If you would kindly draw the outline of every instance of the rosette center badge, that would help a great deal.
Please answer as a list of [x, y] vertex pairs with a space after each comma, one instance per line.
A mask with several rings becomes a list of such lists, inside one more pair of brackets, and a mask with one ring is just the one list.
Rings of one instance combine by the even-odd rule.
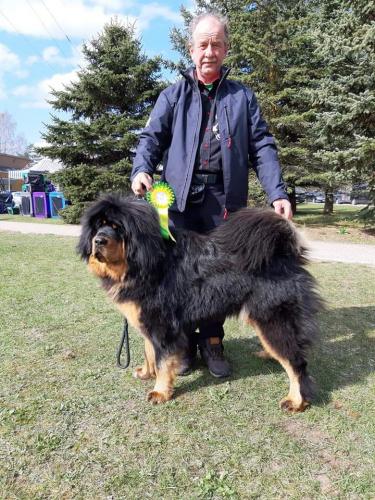
[[146, 199], [151, 205], [155, 207], [159, 215], [162, 236], [167, 239], [170, 238], [175, 241], [172, 235], [169, 230], [168, 223], [168, 208], [174, 203], [175, 197], [173, 190], [166, 182], [161, 181], [153, 184], [152, 189], [146, 193]]

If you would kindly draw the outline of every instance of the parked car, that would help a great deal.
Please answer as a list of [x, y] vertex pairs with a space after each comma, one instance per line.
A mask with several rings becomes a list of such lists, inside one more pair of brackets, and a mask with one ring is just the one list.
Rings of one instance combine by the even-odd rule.
[[308, 202], [313, 202], [316, 193], [311, 191], [306, 191], [305, 194], [305, 201]]
[[337, 204], [350, 204], [351, 202], [350, 198], [350, 194], [346, 192], [339, 192], [341, 191], [334, 193], [334, 202]]
[[315, 203], [325, 203], [325, 195], [322, 193], [318, 193], [320, 192], [316, 193], [315, 192], [312, 202]]
[[303, 203], [307, 200], [306, 199], [305, 193], [297, 193], [297, 191], [295, 195], [296, 203]]
[[351, 193], [350, 194], [350, 198], [352, 205], [363, 204], [367, 205], [371, 202], [369, 189], [368, 184], [356, 184], [358, 185], [353, 185], [353, 189]]

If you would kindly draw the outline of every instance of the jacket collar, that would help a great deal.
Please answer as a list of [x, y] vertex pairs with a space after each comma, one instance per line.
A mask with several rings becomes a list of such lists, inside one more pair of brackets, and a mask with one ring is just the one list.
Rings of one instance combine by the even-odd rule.
[[[186, 79], [191, 85], [197, 86], [197, 82], [194, 75], [195, 70], [195, 66], [192, 66], [188, 68], [188, 69], [180, 71], [180, 72]], [[221, 72], [221, 77], [218, 86], [218, 88], [221, 84], [227, 77], [230, 71], [230, 68], [223, 66], [221, 68], [220, 74]]]

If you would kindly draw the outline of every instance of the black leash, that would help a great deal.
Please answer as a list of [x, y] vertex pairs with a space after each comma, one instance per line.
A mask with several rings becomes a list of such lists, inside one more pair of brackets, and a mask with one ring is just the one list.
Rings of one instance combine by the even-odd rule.
[[[124, 324], [123, 331], [119, 345], [116, 354], [116, 358], [117, 366], [122, 369], [127, 369], [130, 363], [131, 358], [130, 357], [129, 339], [128, 328], [128, 323], [126, 318], [124, 318]], [[122, 364], [121, 359], [122, 352], [123, 350], [125, 344], [125, 351], [126, 359], [124, 364]], [[134, 198], [138, 200], [143, 200], [144, 198], [138, 195], [135, 195]]]
[[[129, 366], [130, 362], [130, 350], [129, 346], [128, 323], [126, 317], [124, 320], [124, 326], [123, 331], [119, 345], [117, 351], [116, 358], [117, 362], [117, 366], [122, 369], [126, 369]], [[121, 355], [125, 344], [125, 351], [126, 357], [125, 364], [122, 364], [121, 359]]]
[[[128, 327], [128, 323], [125, 317], [123, 331], [119, 345], [116, 354], [116, 358], [117, 366], [122, 369], [128, 368], [131, 359], [130, 356], [129, 340]], [[121, 357], [124, 346], [125, 346], [125, 353], [126, 359], [123, 365], [121, 361]], [[144, 197], [135, 194], [134, 198], [138, 200], [144, 200]]]

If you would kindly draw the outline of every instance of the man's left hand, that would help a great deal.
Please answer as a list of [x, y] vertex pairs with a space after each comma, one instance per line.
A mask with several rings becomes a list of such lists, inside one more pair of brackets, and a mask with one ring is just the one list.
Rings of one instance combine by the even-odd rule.
[[275, 212], [287, 219], [290, 220], [292, 219], [293, 215], [292, 211], [291, 204], [288, 199], [278, 199], [274, 201], [273, 200], [273, 205]]

